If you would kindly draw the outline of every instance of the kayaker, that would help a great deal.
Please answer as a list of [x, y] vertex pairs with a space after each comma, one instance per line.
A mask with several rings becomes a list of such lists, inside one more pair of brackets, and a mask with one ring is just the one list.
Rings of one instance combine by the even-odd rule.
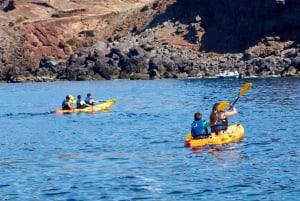
[[97, 103], [98, 103], [98, 101], [93, 99], [92, 96], [92, 94], [91, 93], [87, 93], [87, 97], [85, 99], [85, 103], [93, 106], [94, 105]]
[[209, 127], [209, 122], [207, 122], [204, 120], [202, 120], [202, 114], [200, 112], [196, 112], [194, 115], [194, 120], [192, 124], [191, 125], [191, 133], [193, 138], [195, 139], [199, 139], [208, 137], [208, 131], [207, 127]]
[[83, 100], [81, 95], [78, 95], [77, 97], [76, 106], [77, 104], [77, 109], [82, 109], [88, 107], [92, 107], [92, 105], [88, 104]]
[[228, 117], [231, 116], [236, 115], [237, 113], [237, 109], [232, 105], [231, 105], [229, 110], [227, 111], [218, 111], [217, 106], [218, 108], [219, 103], [215, 103], [217, 104], [214, 104], [210, 115], [210, 123], [211, 133], [213, 134], [217, 134], [221, 133], [226, 130], [227, 130], [228, 126]]
[[67, 95], [66, 98], [62, 103], [62, 109], [65, 110], [70, 110], [74, 109], [72, 105], [74, 100], [74, 97], [71, 95]]

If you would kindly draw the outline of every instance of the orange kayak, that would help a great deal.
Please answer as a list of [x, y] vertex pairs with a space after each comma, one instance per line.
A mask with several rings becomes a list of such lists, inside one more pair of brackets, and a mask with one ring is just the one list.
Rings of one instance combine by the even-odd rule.
[[188, 133], [185, 138], [184, 146], [187, 147], [198, 147], [215, 144], [216, 145], [220, 145], [238, 141], [242, 139], [244, 135], [244, 127], [240, 124], [236, 124], [229, 126], [227, 130], [223, 133], [218, 135], [212, 136], [207, 137], [209, 138], [197, 139], [193, 139], [191, 133]]

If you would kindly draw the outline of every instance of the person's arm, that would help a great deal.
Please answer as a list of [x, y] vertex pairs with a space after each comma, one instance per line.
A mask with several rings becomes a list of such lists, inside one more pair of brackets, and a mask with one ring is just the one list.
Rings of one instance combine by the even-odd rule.
[[208, 122], [204, 121], [202, 127], [205, 128], [206, 128], [210, 126], [210, 122]]
[[234, 106], [230, 106], [231, 108], [231, 110], [227, 111], [224, 113], [225, 117], [232, 116], [237, 114], [237, 110]]
[[93, 99], [91, 100], [91, 104], [95, 104], [99, 102], [98, 101]]
[[92, 105], [85, 103], [83, 104], [87, 107], [92, 107]]
[[67, 102], [67, 104], [69, 108], [69, 109], [73, 109], [72, 104], [69, 102]]

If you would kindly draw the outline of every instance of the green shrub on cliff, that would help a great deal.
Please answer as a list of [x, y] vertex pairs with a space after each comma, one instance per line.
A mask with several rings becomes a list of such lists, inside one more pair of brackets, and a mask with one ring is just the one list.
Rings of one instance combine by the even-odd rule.
[[67, 39], [66, 43], [71, 46], [73, 46], [75, 44], [76, 40], [75, 38], [72, 38], [68, 40]]
[[15, 22], [17, 24], [19, 24], [23, 22], [24, 20], [25, 19], [21, 16], [17, 18]]

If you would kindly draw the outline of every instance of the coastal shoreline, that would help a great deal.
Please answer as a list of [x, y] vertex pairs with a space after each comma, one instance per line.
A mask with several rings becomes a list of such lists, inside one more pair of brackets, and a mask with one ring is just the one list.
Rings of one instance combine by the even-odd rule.
[[235, 3], [229, 2], [225, 5], [216, 0], [168, 0], [164, 1], [144, 0], [131, 0], [99, 2], [87, 0], [67, 2], [52, 0], [41, 2], [37, 0], [29, 1], [12, 1], [4, 0], [0, 6], [0, 22], [2, 26], [0, 30], [0, 80], [4, 82], [43, 82], [63, 80], [75, 80], [152, 79], [182, 78], [197, 77], [202, 78], [218, 76], [223, 76], [224, 72], [237, 72], [233, 75], [241, 78], [250, 76], [265, 77], [271, 76], [290, 77], [300, 77], [300, 21], [299, 17], [300, 2], [280, 1], [241, 2]]

